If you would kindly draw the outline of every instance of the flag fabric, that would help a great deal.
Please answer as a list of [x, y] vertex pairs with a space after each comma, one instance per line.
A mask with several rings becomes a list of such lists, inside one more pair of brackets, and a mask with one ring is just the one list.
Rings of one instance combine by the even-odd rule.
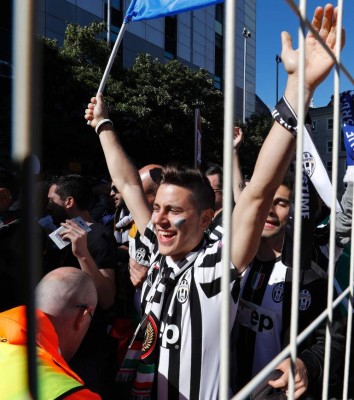
[[[323, 163], [321, 158], [308, 130], [309, 126], [305, 126], [304, 129], [303, 157], [303, 166], [306, 173], [308, 175], [316, 189], [319, 195], [327, 206], [331, 209], [331, 199], [333, 187]], [[337, 200], [337, 212], [341, 212], [341, 206]]]
[[345, 177], [344, 182], [354, 181], [354, 91], [346, 91], [340, 94], [340, 99], [341, 115], [342, 117], [344, 142], [346, 150], [347, 158], [347, 169]]
[[178, 13], [185, 12], [217, 4], [223, 2], [223, 0], [132, 0], [125, 15], [124, 22], [127, 23], [131, 21], [135, 21], [158, 18], [173, 15]]

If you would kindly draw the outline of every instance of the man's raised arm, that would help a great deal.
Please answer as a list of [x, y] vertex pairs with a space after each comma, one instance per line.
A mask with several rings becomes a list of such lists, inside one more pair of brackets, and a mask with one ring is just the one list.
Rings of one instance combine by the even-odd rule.
[[[255, 255], [258, 249], [262, 231], [271, 206], [274, 194], [281, 183], [284, 175], [294, 154], [296, 130], [292, 129], [297, 123], [294, 117], [298, 115], [299, 56], [299, 50], [293, 50], [291, 36], [286, 32], [282, 32], [282, 61], [288, 74], [288, 79], [283, 99], [279, 102], [273, 115], [276, 121], [270, 131], [262, 147], [256, 163], [255, 170], [251, 180], [240, 196], [233, 213], [232, 230], [232, 251], [231, 258], [239, 273], [243, 271]], [[316, 88], [328, 75], [334, 64], [333, 60], [310, 31], [306, 36], [305, 43], [306, 60], [305, 65], [305, 92], [304, 102], [306, 111]], [[337, 10], [328, 3], [325, 8], [317, 7], [312, 20], [312, 26], [318, 33], [334, 54], [338, 45], [336, 36]], [[343, 30], [342, 47], [344, 44], [345, 38]]]
[[122, 146], [112, 123], [108, 118], [108, 109], [104, 103], [102, 94], [98, 94], [97, 97], [93, 97], [85, 112], [85, 119], [91, 121], [91, 125], [99, 136], [111, 177], [113, 183], [122, 195], [128, 208], [132, 215], [141, 235], [143, 235], [147, 224], [151, 216], [151, 212], [147, 203], [143, 190], [140, 177], [137, 170], [129, 159]]

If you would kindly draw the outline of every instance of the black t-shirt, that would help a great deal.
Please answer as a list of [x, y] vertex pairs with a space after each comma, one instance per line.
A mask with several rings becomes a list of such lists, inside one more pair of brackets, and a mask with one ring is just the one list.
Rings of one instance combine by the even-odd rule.
[[[116, 261], [116, 244], [114, 236], [110, 229], [99, 223], [94, 223], [90, 226], [91, 230], [87, 236], [87, 247], [98, 268], [111, 269], [115, 269]], [[51, 243], [49, 243], [45, 256], [44, 274], [56, 268], [63, 266], [72, 266], [78, 268], [80, 268], [79, 262], [72, 252], [71, 245], [67, 246], [61, 250]]]
[[[116, 242], [113, 234], [111, 230], [99, 223], [94, 223], [90, 226], [91, 230], [87, 235], [87, 247], [99, 270], [100, 269], [111, 269], [116, 270]], [[91, 351], [94, 346], [99, 346], [105, 336], [107, 336], [107, 325], [110, 323], [109, 318], [110, 313], [109, 310], [102, 310], [98, 305], [95, 311], [94, 317], [89, 329], [79, 349], [78, 353]], [[45, 255], [45, 273], [62, 266], [72, 266], [80, 269], [79, 262], [72, 252], [71, 244], [60, 250], [55, 245], [55, 249], [50, 243], [49, 249]]]

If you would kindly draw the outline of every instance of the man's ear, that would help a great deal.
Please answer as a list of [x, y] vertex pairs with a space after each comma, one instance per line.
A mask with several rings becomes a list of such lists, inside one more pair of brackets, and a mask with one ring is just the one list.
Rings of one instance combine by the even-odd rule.
[[65, 207], [68, 208], [72, 208], [75, 204], [75, 200], [72, 196], [68, 196], [65, 201]]
[[207, 210], [203, 210], [201, 216], [201, 222], [203, 230], [207, 229], [213, 219], [214, 215], [214, 210], [210, 209], [205, 209]]
[[83, 312], [78, 313], [75, 319], [74, 324], [75, 330], [79, 330], [81, 329], [86, 317], [85, 313], [87, 313], [87, 310], [83, 310]]

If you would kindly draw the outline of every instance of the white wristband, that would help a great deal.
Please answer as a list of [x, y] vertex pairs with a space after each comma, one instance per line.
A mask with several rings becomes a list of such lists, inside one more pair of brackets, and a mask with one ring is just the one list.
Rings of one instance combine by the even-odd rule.
[[98, 131], [101, 126], [108, 123], [112, 125], [113, 128], [113, 122], [109, 119], [104, 119], [100, 121], [99, 121], [95, 129], [97, 135], [99, 135], [99, 132]]

